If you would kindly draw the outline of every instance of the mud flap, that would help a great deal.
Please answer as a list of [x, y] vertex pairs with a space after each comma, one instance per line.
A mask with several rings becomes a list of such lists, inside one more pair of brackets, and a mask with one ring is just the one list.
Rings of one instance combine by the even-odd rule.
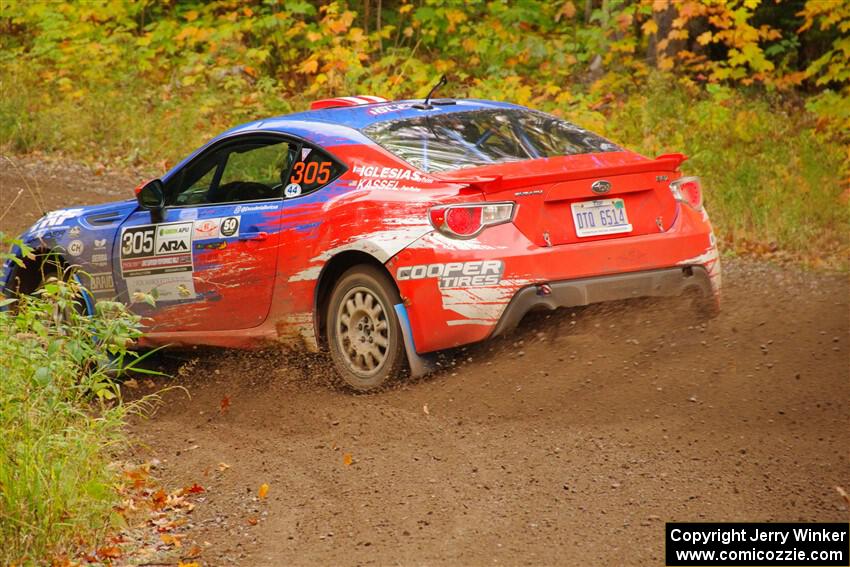
[[412, 334], [412, 330], [406, 309], [403, 304], [396, 304], [394, 307], [399, 319], [406, 352], [412, 377], [420, 377], [431, 373], [436, 370], [436, 365], [432, 357], [419, 355], [416, 351]]

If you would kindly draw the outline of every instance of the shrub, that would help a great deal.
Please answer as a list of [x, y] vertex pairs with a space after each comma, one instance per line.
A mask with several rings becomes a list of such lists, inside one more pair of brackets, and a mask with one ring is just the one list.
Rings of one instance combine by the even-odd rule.
[[[112, 514], [119, 494], [114, 489], [117, 477], [110, 463], [126, 441], [123, 430], [124, 418], [139, 405], [122, 403], [119, 389], [113, 380], [114, 369], [135, 358], [126, 351], [128, 343], [139, 336], [139, 319], [118, 303], [100, 302], [93, 318], [79, 312], [80, 287], [72, 280], [65, 282], [53, 277], [32, 297], [0, 299], [0, 366], [0, 540], [0, 565], [44, 563], [51, 557], [90, 543], [118, 517]], [[0, 261], [9, 256], [0, 254]]]

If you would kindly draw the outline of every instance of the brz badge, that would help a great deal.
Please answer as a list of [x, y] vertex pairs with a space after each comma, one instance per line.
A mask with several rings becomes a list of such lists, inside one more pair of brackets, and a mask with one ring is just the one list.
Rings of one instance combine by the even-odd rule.
[[599, 194], [606, 194], [610, 191], [611, 187], [611, 183], [605, 180], [601, 180], [593, 183], [591, 189], [594, 193]]

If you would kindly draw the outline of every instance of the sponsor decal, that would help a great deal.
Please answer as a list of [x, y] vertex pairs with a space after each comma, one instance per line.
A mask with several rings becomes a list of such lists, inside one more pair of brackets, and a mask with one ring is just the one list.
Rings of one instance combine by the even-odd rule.
[[108, 263], [108, 257], [106, 253], [93, 253], [91, 257], [91, 263], [95, 265], [104, 266]]
[[220, 250], [227, 248], [227, 242], [221, 241], [216, 242], [204, 243], [197, 243], [193, 246], [195, 250], [213, 250], [211, 249]]
[[226, 237], [231, 237], [237, 235], [239, 230], [240, 221], [240, 217], [228, 217], [221, 220], [220, 231], [221, 236]]
[[112, 274], [108, 271], [103, 273], [97, 273], [89, 274], [89, 282], [86, 288], [93, 293], [114, 292], [114, 282]]
[[186, 252], [190, 250], [193, 223], [189, 222], [183, 223], [173, 223], [156, 225], [156, 244], [155, 249], [157, 255], [181, 252]]
[[270, 211], [279, 209], [279, 204], [266, 204], [264, 205], [242, 205], [236, 206], [234, 210], [234, 214], [238, 214], [247, 212], [264, 211]]
[[412, 107], [414, 103], [395, 103], [397, 104], [392, 104], [375, 107], [369, 109], [368, 112], [370, 115], [375, 116], [393, 112], [396, 112], [408, 109]]
[[70, 237], [75, 238], [80, 236], [81, 232], [81, 230], [79, 226], [74, 226], [69, 229], [68, 234]]
[[95, 250], [96, 249], [102, 249], [106, 247], [107, 240], [105, 239], [95, 239], [93, 242]]
[[47, 228], [62, 226], [67, 220], [78, 217], [83, 212], [83, 208], [75, 208], [53, 211], [48, 213], [33, 225], [32, 230], [35, 231]]
[[192, 298], [196, 296], [191, 271], [173, 273], [153, 274], [128, 278], [127, 283], [128, 291], [131, 298], [138, 293], [155, 295], [158, 301], [172, 301]]
[[79, 240], [74, 240], [69, 243], [67, 249], [68, 253], [72, 256], [76, 257], [82, 254], [85, 247], [83, 242]]
[[125, 228], [122, 232], [120, 253], [121, 263], [121, 271], [131, 295], [138, 292], [155, 295], [159, 301], [170, 301], [190, 298], [195, 296], [192, 276], [193, 264], [191, 249], [194, 223], [190, 221], [153, 225], [145, 225]]
[[178, 216], [179, 220], [192, 220], [197, 219], [198, 215], [198, 208], [190, 207], [188, 208], [184, 208], [179, 211]]
[[284, 192], [284, 196], [287, 198], [297, 197], [297, 196], [301, 195], [302, 189], [300, 185], [296, 183], [291, 183], [286, 186]]
[[458, 262], [426, 264], [402, 267], [398, 269], [396, 276], [399, 281], [437, 278], [440, 289], [491, 286], [497, 286], [500, 282], [505, 269], [502, 260], [484, 260], [482, 261]]
[[193, 229], [193, 240], [201, 240], [218, 238], [220, 234], [220, 230], [221, 218], [212, 218], [214, 219], [197, 220], [194, 222]]
[[303, 147], [301, 151], [301, 157], [302, 155], [301, 161], [306, 161], [307, 156], [308, 157], [312, 150], [312, 148], [307, 147]]
[[520, 191], [515, 193], [515, 196], [529, 196], [543, 194], [543, 190], [541, 189], [535, 189], [537, 190], [532, 190]]

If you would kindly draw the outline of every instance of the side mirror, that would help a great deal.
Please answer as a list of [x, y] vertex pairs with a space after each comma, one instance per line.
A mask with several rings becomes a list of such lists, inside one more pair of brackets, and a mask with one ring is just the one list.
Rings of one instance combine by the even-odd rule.
[[156, 179], [140, 184], [135, 190], [136, 198], [140, 207], [150, 211], [152, 223], [160, 223], [164, 218], [163, 212], [165, 207], [164, 190], [164, 186], [161, 180]]

